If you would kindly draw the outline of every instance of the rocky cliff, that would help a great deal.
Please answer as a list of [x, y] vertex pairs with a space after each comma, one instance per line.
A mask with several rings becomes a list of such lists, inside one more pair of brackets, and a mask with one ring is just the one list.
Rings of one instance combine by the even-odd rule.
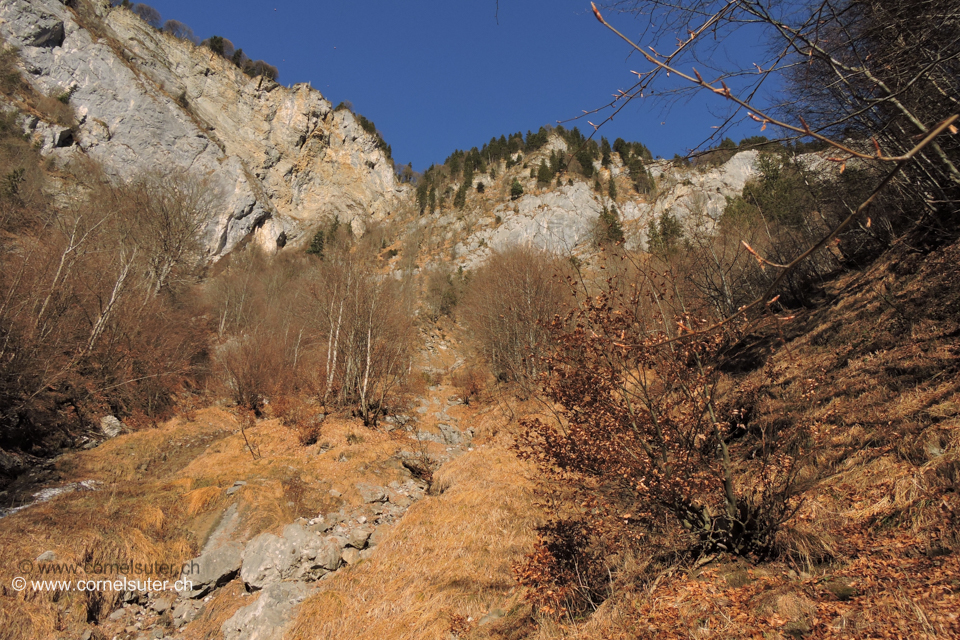
[[[455, 263], [468, 269], [477, 266], [494, 250], [503, 250], [514, 245], [530, 245], [555, 253], [584, 255], [594, 251], [598, 220], [603, 209], [616, 210], [624, 230], [627, 248], [645, 248], [648, 223], [659, 219], [662, 214], [671, 215], [687, 228], [710, 232], [723, 212], [728, 198], [740, 195], [746, 182], [756, 176], [757, 151], [742, 151], [722, 165], [706, 167], [679, 167], [668, 161], [654, 161], [647, 168], [657, 184], [650, 194], [637, 193], [631, 183], [629, 173], [615, 153], [608, 167], [595, 163], [595, 177], [587, 178], [576, 172], [563, 172], [560, 184], [539, 185], [529, 171], [556, 150], [569, 151], [560, 136], [552, 135], [547, 145], [534, 153], [518, 159], [516, 167], [506, 169], [501, 162], [494, 172], [474, 176], [474, 182], [484, 184], [483, 194], [472, 188], [463, 209], [446, 205], [438, 214], [424, 216], [411, 223], [408, 233], [424, 239], [428, 256]], [[515, 200], [510, 198], [510, 184], [516, 177], [525, 192]], [[608, 196], [606, 187], [611, 180], [617, 182], [619, 195], [615, 199]], [[450, 190], [460, 187], [453, 183]]]
[[222, 194], [222, 208], [206, 228], [205, 239], [212, 257], [220, 257], [249, 237], [265, 248], [304, 243], [312, 227], [335, 215], [361, 233], [368, 221], [389, 216], [404, 192], [396, 181], [391, 161], [348, 110], [334, 110], [318, 91], [303, 84], [285, 87], [263, 77], [250, 78], [230, 62], [206, 49], [153, 29], [124, 8], [111, 8], [105, 0], [69, 7], [57, 0], [6, 0], [0, 4], [0, 37], [17, 48], [26, 79], [43, 95], [68, 96], [79, 123], [74, 132], [33, 119], [26, 123], [46, 153], [63, 158], [83, 154], [100, 162], [109, 173], [121, 179], [155, 167], [182, 168], [207, 179]]

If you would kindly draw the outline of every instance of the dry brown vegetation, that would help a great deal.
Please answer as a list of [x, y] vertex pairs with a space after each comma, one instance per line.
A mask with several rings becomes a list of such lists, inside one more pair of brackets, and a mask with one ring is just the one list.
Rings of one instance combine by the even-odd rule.
[[480, 353], [498, 379], [506, 381], [530, 381], [538, 372], [538, 362], [531, 356], [547, 345], [548, 333], [542, 325], [552, 320], [555, 315], [564, 312], [568, 291], [562, 280], [565, 269], [562, 259], [532, 247], [518, 246], [502, 252], [495, 252], [473, 275], [461, 307], [461, 316], [477, 345]]
[[[359, 420], [330, 419], [324, 423], [321, 443], [304, 449], [296, 431], [275, 420], [259, 421], [246, 433], [262, 453], [260, 460], [250, 458], [235, 415], [219, 409], [206, 409], [160, 426], [117, 438], [92, 451], [68, 454], [57, 460], [59, 483], [93, 480], [100, 483], [95, 490], [70, 493], [5, 518], [0, 541], [0, 557], [4, 558], [0, 607], [5, 637], [22, 638], [56, 637], [58, 633], [84, 628], [87, 623], [103, 623], [121, 594], [104, 594], [103, 600], [76, 593], [13, 592], [9, 586], [20, 561], [31, 560], [47, 549], [56, 552], [58, 563], [163, 562], [177, 567], [197, 554], [225, 507], [225, 490], [239, 479], [249, 483], [237, 497], [246, 539], [264, 531], [275, 531], [299, 517], [314, 517], [317, 513], [360, 501], [353, 484], [361, 480], [381, 484], [404, 477], [398, 462], [389, 459], [402, 444], [386, 434], [365, 429]], [[336, 500], [327, 493], [336, 487], [345, 497]], [[362, 433], [362, 443], [350, 443], [356, 433]], [[230, 591], [218, 596], [230, 600]]]

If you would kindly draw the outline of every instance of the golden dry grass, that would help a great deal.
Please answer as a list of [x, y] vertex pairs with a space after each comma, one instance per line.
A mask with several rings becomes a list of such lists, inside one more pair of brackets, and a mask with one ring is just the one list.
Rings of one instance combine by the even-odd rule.
[[[452, 627], [459, 623], [469, 627], [494, 608], [508, 611], [519, 606], [521, 599], [512, 579], [511, 566], [529, 551], [539, 517], [527, 468], [498, 440], [492, 440], [444, 466], [435, 481], [446, 490], [414, 505], [383, 541], [369, 560], [359, 563], [320, 583], [321, 591], [302, 606], [292, 638], [449, 639]], [[487, 433], [498, 419], [489, 414], [477, 428]]]
[[[15, 592], [8, 588], [21, 562], [30, 561], [49, 549], [55, 552], [59, 564], [166, 563], [177, 567], [197, 554], [229, 500], [224, 490], [240, 479], [248, 484], [234, 496], [243, 519], [243, 534], [250, 537], [266, 530], [276, 530], [300, 517], [311, 517], [342, 504], [361, 501], [353, 484], [362, 481], [384, 484], [406, 477], [392, 455], [409, 444], [381, 432], [365, 429], [359, 421], [331, 419], [324, 423], [319, 444], [305, 448], [299, 445], [298, 433], [274, 420], [260, 422], [246, 433], [262, 457], [254, 460], [239, 433], [237, 418], [222, 409], [212, 408], [197, 412], [191, 419], [174, 419], [159, 428], [119, 436], [95, 449], [66, 455], [57, 462], [64, 483], [91, 479], [101, 483], [99, 490], [69, 493], [5, 518], [0, 533], [0, 583], [6, 587], [0, 594], [0, 622], [10, 638], [37, 638], [85, 628], [89, 611], [98, 605], [86, 595]], [[117, 594], [105, 594], [101, 615], [108, 613], [116, 602]], [[332, 487], [341, 491], [344, 497], [334, 500], [328, 493]], [[363, 443], [348, 444], [348, 434], [359, 436]], [[330, 449], [319, 454], [321, 445]]]

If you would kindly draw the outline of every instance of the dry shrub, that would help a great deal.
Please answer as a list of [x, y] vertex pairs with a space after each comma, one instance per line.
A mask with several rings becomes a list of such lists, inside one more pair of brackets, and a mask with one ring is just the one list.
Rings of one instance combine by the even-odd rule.
[[[76, 431], [108, 412], [122, 416], [133, 413], [155, 419], [168, 414], [180, 392], [197, 388], [206, 351], [206, 327], [187, 290], [179, 291], [158, 287], [150, 257], [157, 254], [151, 246], [160, 240], [129, 232], [133, 220], [128, 199], [132, 186], [113, 184], [96, 164], [85, 163], [74, 168], [80, 194], [71, 210], [58, 210], [49, 199], [24, 199], [30, 181], [24, 181], [15, 197], [38, 213], [33, 215], [43, 226], [43, 233], [31, 233], [22, 224], [15, 242], [20, 250], [3, 253], [0, 283], [4, 297], [17, 302], [0, 308], [0, 334], [19, 347], [0, 362], [0, 397], [5, 408], [0, 424], [0, 440], [6, 446], [40, 446], [53, 449], [68, 436], [62, 431]], [[147, 180], [159, 190], [163, 178], [155, 176]], [[172, 263], [166, 273], [171, 278], [178, 265]]]
[[451, 383], [464, 403], [469, 405], [472, 398], [479, 398], [484, 388], [484, 382], [486, 377], [482, 371], [474, 367], [470, 367], [463, 370], [458, 371], [451, 376]]
[[69, 92], [64, 92], [57, 90], [49, 95], [39, 95], [35, 97], [34, 102], [37, 109], [47, 120], [56, 124], [67, 127], [75, 127], [77, 123], [74, 110], [69, 103]]
[[538, 540], [532, 552], [513, 568], [519, 584], [528, 588], [526, 598], [539, 612], [553, 616], [576, 616], [590, 610], [595, 610], [606, 597], [609, 573], [596, 556], [591, 543], [590, 526], [582, 521], [565, 520], [552, 522], [539, 528]]
[[527, 246], [518, 246], [502, 252], [495, 252], [471, 279], [463, 304], [463, 318], [482, 356], [489, 364], [495, 376], [502, 381], [531, 380], [540, 372], [538, 360], [532, 356], [549, 344], [551, 335], [545, 326], [558, 314], [564, 314], [570, 291], [562, 281], [565, 265], [560, 259], [550, 253]]

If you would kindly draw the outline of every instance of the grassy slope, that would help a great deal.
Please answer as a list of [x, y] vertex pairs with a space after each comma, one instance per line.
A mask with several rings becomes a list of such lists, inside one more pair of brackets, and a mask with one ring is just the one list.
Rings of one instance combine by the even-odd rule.
[[[494, 400], [457, 409], [461, 427], [471, 424], [478, 433], [474, 450], [447, 464], [437, 475], [437, 494], [415, 505], [369, 560], [337, 573], [300, 610], [293, 637], [351, 638], [474, 638], [791, 637], [945, 637], [958, 634], [960, 567], [956, 556], [960, 469], [960, 284], [956, 277], [960, 245], [924, 256], [903, 251], [863, 273], [850, 274], [828, 284], [825, 302], [778, 330], [768, 327], [763, 341], [782, 380], [757, 405], [758, 416], [812, 426], [815, 439], [805, 473], [808, 483], [801, 509], [782, 532], [783, 558], [757, 567], [722, 556], [696, 569], [677, 566], [653, 575], [640, 569], [644, 553], [612, 580], [610, 597], [590, 619], [551, 621], [532, 613], [512, 581], [511, 567], [529, 548], [542, 511], [536, 506], [532, 474], [509, 451], [511, 423]], [[61, 561], [122, 558], [179, 562], [195, 555], [226, 502], [225, 489], [238, 479], [251, 483], [238, 495], [249, 534], [276, 529], [302, 515], [310, 516], [337, 506], [327, 492], [337, 487], [347, 502], [358, 502], [352, 484], [364, 480], [385, 484], [402, 473], [388, 461], [397, 449], [411, 447], [398, 436], [365, 429], [353, 420], [328, 420], [317, 446], [301, 448], [295, 431], [267, 419], [249, 432], [264, 456], [256, 462], [245, 449], [234, 416], [216, 407], [184, 416], [159, 428], [122, 436], [94, 450], [64, 456], [58, 463], [63, 481], [96, 479], [104, 484], [100, 491], [68, 494], [5, 519], [0, 534], [0, 627], [6, 637], [55, 637], [82, 629], [93, 601], [74, 594], [17, 594], [8, 588], [18, 562], [52, 548]], [[248, 600], [237, 581], [221, 590], [184, 637], [206, 637]], [[505, 617], [478, 626], [481, 617], [498, 609]], [[454, 389], [442, 385], [428, 392], [446, 398]], [[746, 380], [765, 374], [762, 368], [740, 375]], [[115, 602], [98, 603], [107, 612]], [[324, 443], [334, 450], [317, 454]], [[334, 462], [344, 452], [347, 463]]]

